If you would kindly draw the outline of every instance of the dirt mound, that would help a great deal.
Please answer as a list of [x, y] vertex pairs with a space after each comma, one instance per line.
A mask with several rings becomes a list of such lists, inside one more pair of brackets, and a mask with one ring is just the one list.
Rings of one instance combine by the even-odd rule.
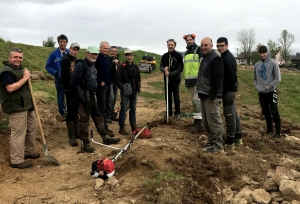
[[[206, 136], [204, 131], [197, 134], [192, 134], [187, 131], [187, 124], [194, 120], [189, 117], [183, 117], [178, 121], [171, 117], [169, 125], [160, 121], [165, 113], [165, 102], [154, 99], [150, 101], [139, 96], [137, 108], [138, 127], [151, 121], [153, 138], [136, 140], [129, 150], [124, 153], [115, 161], [116, 171], [114, 176], [115, 180], [107, 181], [99, 189], [95, 190], [95, 179], [90, 176], [92, 162], [100, 158], [113, 158], [119, 151], [92, 143], [96, 150], [94, 154], [87, 154], [80, 151], [80, 147], [70, 147], [68, 143], [66, 125], [62, 123], [54, 104], [43, 103], [38, 101], [38, 105], [48, 146], [50, 153], [61, 163], [59, 167], [44, 156], [36, 160], [32, 160], [34, 168], [22, 170], [9, 168], [9, 129], [1, 129], [0, 134], [0, 203], [99, 203], [121, 203], [125, 204], [142, 203], [182, 203], [201, 204], [207, 203], [211, 204], [224, 203], [225, 196], [221, 193], [223, 189], [227, 188], [246, 175], [256, 181], [264, 180], [268, 171], [280, 165], [298, 170], [299, 166], [298, 158], [300, 147], [300, 143], [293, 140], [286, 140], [292, 136], [298, 138], [300, 131], [299, 126], [283, 120], [283, 132], [288, 136], [275, 140], [263, 134], [264, 120], [261, 116], [259, 106], [238, 106], [238, 112], [241, 117], [244, 137], [243, 139], [244, 145], [238, 146], [233, 150], [226, 150], [224, 154], [217, 154], [209, 155], [202, 152], [201, 146], [206, 143]], [[161, 73], [156, 72], [142, 81], [142, 87], [150, 87], [147, 82], [162, 81]], [[187, 92], [181, 90], [181, 96], [183, 112], [191, 112], [190, 101], [185, 99], [189, 97]], [[122, 139], [120, 143], [114, 146], [121, 148], [127, 145], [132, 136], [116, 135]], [[43, 154], [43, 147], [41, 139], [38, 134], [37, 143], [37, 150]], [[118, 132], [118, 125], [116, 121], [109, 125], [114, 132]], [[101, 137], [94, 131], [95, 140], [101, 142]], [[130, 129], [127, 120], [125, 128]], [[96, 129], [91, 122], [90, 129]]]

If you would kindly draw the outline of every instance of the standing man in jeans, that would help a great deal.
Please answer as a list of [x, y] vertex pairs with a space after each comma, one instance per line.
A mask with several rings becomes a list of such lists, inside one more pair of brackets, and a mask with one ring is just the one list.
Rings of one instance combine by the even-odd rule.
[[111, 83], [110, 68], [110, 64], [111, 64], [109, 55], [108, 55], [110, 47], [108, 42], [104, 41], [100, 43], [100, 52], [97, 59], [95, 63], [95, 67], [97, 71], [97, 80], [98, 84], [97, 93], [97, 101], [99, 109], [101, 113], [104, 117], [106, 123], [108, 122], [111, 123], [111, 120], [107, 121], [107, 114], [109, 107], [110, 96], [111, 90]]
[[228, 40], [224, 37], [220, 37], [217, 41], [217, 48], [220, 54], [223, 61], [224, 70], [223, 91], [222, 101], [223, 103], [223, 109], [226, 125], [226, 133], [225, 146], [231, 147], [235, 144], [242, 144], [242, 132], [240, 120], [236, 110], [235, 100], [236, 94], [238, 88], [237, 69], [237, 64], [235, 59], [231, 52], [228, 49]]
[[[265, 117], [267, 128], [267, 134], [272, 134], [275, 139], [281, 137], [281, 120], [280, 115], [278, 110], [278, 106], [277, 102], [278, 94], [276, 87], [281, 80], [281, 75], [280, 70], [278, 64], [275, 60], [271, 59], [271, 55], [266, 46], [260, 46], [258, 51], [260, 56], [261, 60], [255, 64], [254, 69], [254, 83], [256, 88], [258, 92], [260, 105], [262, 110], [262, 113]], [[276, 133], [273, 135], [273, 128], [272, 117], [273, 115], [273, 120], [275, 124]]]
[[202, 55], [201, 48], [195, 42], [196, 35], [194, 34], [188, 34], [183, 36], [183, 39], [186, 41], [187, 47], [184, 58], [184, 68], [183, 72], [185, 80], [185, 85], [187, 88], [190, 94], [194, 111], [194, 121], [193, 123], [188, 125], [191, 133], [196, 133], [201, 131], [202, 129], [201, 103], [200, 99], [196, 91], [196, 85], [199, 67], [200, 67]]
[[223, 89], [223, 67], [222, 60], [216, 52], [211, 48], [213, 47], [212, 40], [207, 37], [202, 39], [201, 44], [201, 48], [203, 55], [203, 59], [201, 63], [200, 69], [198, 73], [198, 78], [196, 86], [199, 97], [201, 100], [201, 110], [203, 121], [204, 126], [208, 135], [208, 140], [207, 144], [203, 147], [206, 153], [213, 153], [224, 152], [222, 137], [223, 133], [222, 119], [220, 113], [220, 107]]
[[[183, 59], [181, 54], [176, 51], [175, 52], [176, 44], [176, 43], [174, 39], [168, 39], [167, 44], [168, 52], [163, 55], [161, 59], [160, 68], [161, 72], [164, 73], [165, 91], [165, 98], [167, 103], [167, 98], [168, 96], [168, 105], [166, 104], [167, 105], [169, 109], [169, 116], [172, 116], [172, 94], [174, 98], [175, 109], [175, 112], [174, 112], [176, 120], [180, 120], [180, 106], [179, 87], [181, 80], [181, 73], [183, 70]], [[163, 122], [167, 121], [167, 113], [162, 119], [161, 121]], [[170, 77], [169, 78], [169, 82], [170, 83], [166, 84], [166, 76]], [[166, 90], [166, 86], [168, 86], [168, 95], [167, 95]]]
[[28, 83], [28, 79], [30, 78], [30, 72], [22, 67], [23, 55], [23, 51], [17, 48], [11, 48], [8, 54], [8, 61], [3, 62], [4, 66], [0, 70], [0, 86], [1, 104], [3, 113], [7, 113], [9, 118], [9, 123], [11, 131], [10, 140], [10, 158], [11, 162], [10, 166], [13, 168], [18, 168], [23, 169], [31, 167], [33, 163], [23, 160], [29, 158], [34, 159], [40, 157], [40, 154], [34, 152], [35, 146], [35, 140], [37, 132], [37, 122], [35, 114], [31, 95]]
[[64, 104], [64, 91], [63, 87], [61, 83], [61, 71], [60, 62], [65, 54], [70, 52], [69, 51], [66, 47], [68, 43], [68, 38], [63, 34], [62, 34], [57, 37], [57, 42], [58, 40], [59, 47], [50, 54], [46, 63], [46, 69], [48, 73], [55, 77], [55, 85], [57, 93], [57, 101], [59, 113], [62, 115], [66, 115], [67, 111]]
[[[125, 63], [121, 64], [118, 69], [116, 75], [116, 83], [119, 89], [120, 89], [121, 101], [121, 108], [119, 118], [119, 124], [120, 128], [119, 133], [123, 135], [127, 135], [130, 134], [126, 131], [125, 126], [125, 114], [128, 109], [128, 102], [129, 104], [129, 119], [132, 132], [137, 128], [136, 121], [136, 111], [137, 95], [140, 91], [141, 87], [141, 78], [139, 69], [137, 65], [133, 63], [133, 51], [129, 50], [124, 51], [125, 57]], [[131, 88], [131, 94], [130, 91], [124, 89], [124, 84], [130, 84]]]

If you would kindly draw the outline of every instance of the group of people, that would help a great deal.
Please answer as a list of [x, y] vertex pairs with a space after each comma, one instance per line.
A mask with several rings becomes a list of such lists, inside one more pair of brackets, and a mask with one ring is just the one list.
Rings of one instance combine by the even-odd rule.
[[[137, 128], [136, 119], [136, 109], [137, 95], [141, 88], [141, 78], [138, 66], [133, 63], [133, 53], [130, 49], [125, 51], [125, 63], [120, 63], [117, 57], [117, 48], [105, 41], [101, 42], [99, 48], [95, 46], [88, 46], [84, 59], [77, 59], [80, 44], [73, 42], [67, 50], [68, 39], [64, 34], [57, 37], [59, 47], [50, 54], [46, 64], [46, 70], [53, 76], [57, 93], [57, 100], [59, 113], [66, 116], [66, 123], [68, 131], [69, 142], [70, 146], [78, 146], [77, 138], [83, 142], [82, 150], [89, 153], [94, 152], [94, 148], [90, 146], [88, 128], [91, 117], [105, 144], [115, 144], [120, 141], [108, 127], [108, 123], [114, 118], [113, 111], [116, 101], [117, 92], [120, 88], [121, 106], [118, 120], [120, 134], [129, 135], [125, 127], [126, 113], [129, 109], [129, 120], [132, 132]], [[237, 73], [237, 65], [234, 57], [228, 49], [228, 40], [224, 37], [218, 38], [217, 43], [218, 54], [213, 48], [213, 41], [207, 37], [202, 39], [199, 47], [195, 42], [196, 35], [192, 34], [182, 36], [188, 46], [183, 58], [176, 50], [176, 42], [173, 38], [167, 41], [168, 52], [161, 57], [160, 69], [164, 75], [165, 87], [169, 92], [165, 94], [168, 110], [163, 119], [165, 121], [172, 113], [172, 95], [175, 103], [175, 118], [180, 121], [180, 106], [179, 89], [182, 71], [185, 80], [185, 84], [190, 94], [194, 111], [194, 122], [188, 126], [191, 133], [201, 132], [203, 124], [208, 135], [208, 141], [203, 147], [206, 153], [216, 153], [224, 151], [222, 136], [223, 130], [220, 108], [221, 101], [223, 105], [223, 111], [226, 123], [226, 133], [225, 146], [232, 147], [236, 144], [242, 144], [242, 133], [241, 124], [236, 110], [235, 99], [238, 86]], [[22, 66], [23, 52], [18, 48], [11, 48], [8, 53], [8, 60], [3, 62], [3, 66], [0, 70], [0, 90], [2, 111], [8, 114], [11, 131], [10, 148], [11, 167], [23, 169], [31, 167], [32, 163], [24, 160], [40, 158], [40, 154], [35, 151], [35, 140], [37, 132], [37, 123], [30, 88], [30, 72]], [[276, 138], [281, 138], [281, 121], [277, 105], [277, 94], [276, 86], [281, 80], [280, 70], [277, 63], [271, 58], [266, 46], [259, 46], [259, 53], [261, 60], [254, 65], [254, 81], [259, 97], [262, 113], [265, 117], [267, 126], [266, 134], [271, 134]], [[275, 134], [273, 134], [273, 120], [275, 124]], [[66, 98], [66, 108], [63, 102]]]
[[[164, 75], [166, 106], [167, 107], [166, 114], [161, 121], [166, 121], [168, 117], [172, 116], [172, 97], [173, 95], [175, 110], [175, 119], [180, 120], [180, 106], [179, 87], [181, 80], [181, 75], [183, 75], [187, 89], [191, 96], [194, 113], [194, 122], [188, 125], [191, 133], [196, 133], [201, 131], [204, 126], [208, 136], [208, 140], [202, 149], [207, 153], [214, 153], [223, 152], [225, 147], [233, 148], [236, 145], [243, 144], [242, 139], [242, 129], [240, 120], [236, 110], [235, 98], [238, 88], [237, 65], [235, 58], [228, 49], [228, 39], [224, 37], [217, 38], [217, 50], [213, 50], [213, 43], [211, 39], [207, 37], [202, 39], [199, 47], [195, 42], [196, 34], [188, 34], [183, 36], [187, 45], [184, 57], [175, 50], [176, 46], [176, 42], [173, 38], [167, 41], [168, 52], [163, 55], [161, 60], [160, 69]], [[271, 59], [268, 50], [266, 46], [259, 46], [259, 53], [261, 60], [254, 65], [254, 81], [259, 97], [259, 101], [262, 109], [262, 113], [265, 117], [267, 127], [266, 134], [272, 134], [274, 138], [281, 138], [281, 121], [277, 105], [277, 94], [276, 85], [281, 81], [280, 71], [279, 67], [275, 60]], [[223, 112], [226, 124], [226, 138], [223, 143], [223, 128], [220, 107], [223, 102]], [[276, 132], [273, 135], [273, 122], [274, 120]]]

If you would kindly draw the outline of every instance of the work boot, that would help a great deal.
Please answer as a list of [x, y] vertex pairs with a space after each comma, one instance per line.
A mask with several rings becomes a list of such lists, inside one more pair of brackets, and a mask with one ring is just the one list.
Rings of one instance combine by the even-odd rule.
[[29, 168], [33, 166], [33, 164], [27, 161], [22, 162], [24, 163], [14, 164], [10, 164], [10, 167], [13, 168], [17, 168], [22, 169]]
[[103, 140], [103, 144], [108, 145], [113, 144], [117, 144], [120, 140], [121, 139], [116, 137], [114, 138], [113, 138], [107, 135], [103, 136], [101, 136]]
[[134, 132], [137, 128], [136, 123], [132, 124], [130, 124], [132, 132]]
[[74, 130], [74, 126], [73, 121], [67, 121], [66, 123], [68, 132], [69, 142], [70, 146], [78, 146], [78, 144], [76, 140]]
[[130, 134], [126, 131], [125, 126], [126, 125], [120, 125], [119, 135], [120, 134], [124, 135], [128, 135]]
[[83, 144], [82, 149], [82, 151], [89, 153], [93, 153], [95, 149], [94, 148], [89, 145], [91, 144]]
[[79, 119], [77, 116], [73, 121], [74, 129], [75, 139], [80, 139], [79, 128]]
[[203, 129], [202, 124], [202, 120], [200, 119], [195, 119], [195, 125], [189, 128], [189, 129], [191, 133], [195, 133], [199, 132]]

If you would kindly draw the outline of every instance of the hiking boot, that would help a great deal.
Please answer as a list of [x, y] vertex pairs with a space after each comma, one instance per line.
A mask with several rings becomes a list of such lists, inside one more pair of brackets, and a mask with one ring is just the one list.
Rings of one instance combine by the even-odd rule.
[[34, 165], [32, 163], [25, 161], [23, 163], [17, 164], [10, 164], [11, 169], [12, 168], [16, 168], [23, 169], [32, 167]]
[[117, 144], [120, 140], [120, 138], [115, 138], [109, 137], [107, 134], [106, 136], [102, 136], [103, 142], [103, 144], [108, 145], [113, 144]]
[[109, 118], [107, 118], [106, 121], [108, 124], [112, 124], [112, 120]]
[[40, 154], [38, 153], [35, 153], [31, 154], [26, 154], [24, 155], [24, 159], [35, 159], [40, 157]]
[[89, 153], [93, 153], [95, 149], [88, 144], [85, 144], [84, 146], [83, 144], [82, 151]]
[[212, 143], [208, 142], [204, 145], [200, 147], [204, 150], [202, 151], [204, 151], [208, 148], [212, 147], [214, 145]]
[[222, 150], [217, 150], [212, 147], [211, 147], [207, 149], [206, 149], [205, 153], [213, 154], [214, 153], [224, 153], [224, 152], [223, 148]]
[[281, 134], [275, 133], [273, 136], [273, 138], [281, 138]]
[[234, 144], [237, 145], [243, 145], [242, 139], [239, 139], [235, 140]]
[[194, 121], [194, 125], [191, 127], [189, 129], [192, 134], [195, 133], [199, 132], [203, 129], [202, 124], [202, 120], [200, 119], [195, 119]]
[[120, 125], [119, 134], [124, 135], [128, 135], [130, 134], [126, 131], [125, 126], [125, 125], [121, 126]]
[[180, 114], [175, 114], [175, 118], [176, 120], [180, 120]]

